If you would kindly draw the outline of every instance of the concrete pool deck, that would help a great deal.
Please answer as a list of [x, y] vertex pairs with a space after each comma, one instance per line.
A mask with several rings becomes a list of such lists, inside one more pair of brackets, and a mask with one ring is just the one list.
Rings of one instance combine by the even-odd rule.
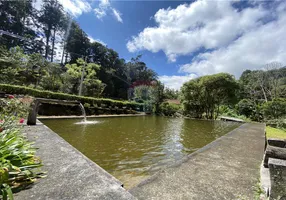
[[265, 141], [265, 125], [261, 124], [250, 124], [248, 123], [241, 126], [190, 155], [183, 161], [167, 168], [163, 170], [128, 191], [139, 199], [192, 199], [206, 200], [215, 199], [247, 199], [251, 200], [254, 199], [254, 189], [259, 180], [260, 167], [263, 157]]
[[253, 199], [253, 188], [259, 180], [259, 168], [262, 161], [264, 150], [264, 140], [265, 125], [261, 124], [245, 124], [218, 139], [188, 156], [181, 162], [167, 168], [159, 172], [137, 186], [128, 191], [122, 187], [120, 182], [82, 154], [54, 132], [38, 121], [36, 126], [25, 126], [24, 132], [30, 140], [35, 142], [35, 147], [39, 148], [37, 154], [42, 159], [44, 166], [41, 171], [47, 171], [47, 177], [39, 180], [29, 189], [20, 192], [14, 195], [16, 200], [61, 199], [80, 199], [84, 200], [91, 199], [156, 199], [198, 199], [202, 200], [207, 199]]
[[47, 173], [47, 177], [38, 180], [30, 189], [24, 190], [14, 195], [14, 199], [19, 200], [40, 200], [45, 199], [62, 200], [66, 199], [71, 200], [78, 200], [97, 199], [108, 200], [112, 199], [116, 200], [121, 199], [136, 199], [127, 191], [122, 187], [122, 183], [116, 179], [96, 164], [90, 160], [55, 133], [47, 127], [38, 121], [37, 122], [38, 125], [34, 126], [24, 126], [24, 134], [26, 134], [29, 140], [35, 142], [34, 146], [38, 148], [37, 154], [41, 159], [43, 163], [42, 171]]

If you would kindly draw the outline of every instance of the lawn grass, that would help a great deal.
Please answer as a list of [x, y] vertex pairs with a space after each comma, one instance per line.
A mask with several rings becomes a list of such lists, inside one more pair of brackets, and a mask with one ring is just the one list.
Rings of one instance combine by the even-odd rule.
[[267, 138], [275, 138], [282, 139], [286, 139], [286, 131], [281, 129], [274, 128], [269, 126], [267, 126], [266, 129], [266, 134]]

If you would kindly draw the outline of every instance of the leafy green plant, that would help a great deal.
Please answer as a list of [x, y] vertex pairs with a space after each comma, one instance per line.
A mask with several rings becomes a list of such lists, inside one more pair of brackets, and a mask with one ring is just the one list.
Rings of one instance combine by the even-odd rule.
[[265, 119], [275, 119], [282, 118], [286, 116], [286, 99], [284, 98], [278, 98], [271, 101], [269, 101], [267, 102], [262, 105], [263, 113]]
[[180, 105], [175, 104], [166, 102], [162, 102], [164, 103], [160, 104], [159, 110], [160, 112], [161, 113], [166, 116], [171, 116], [173, 115], [181, 109]]
[[37, 168], [41, 166], [41, 161], [35, 155], [35, 151], [36, 149], [32, 147], [32, 143], [28, 142], [21, 133], [19, 128], [14, 125], [12, 129], [13, 123], [10, 119], [4, 119], [0, 125], [0, 131], [1, 129], [0, 138], [0, 186], [1, 188], [0, 193], [3, 199], [9, 197], [9, 199], [13, 199], [12, 191], [17, 191], [26, 187], [35, 181], [38, 176], [38, 174], [33, 173], [32, 169]]
[[256, 105], [251, 100], [247, 99], [242, 99], [236, 106], [236, 108], [237, 112], [241, 115], [246, 115], [244, 116], [249, 117], [253, 115], [254, 113], [254, 112]]
[[1, 99], [0, 114], [0, 197], [2, 196], [3, 199], [13, 199], [13, 193], [22, 189], [26, 187], [35, 181], [37, 177], [40, 177], [40, 173], [36, 173], [33, 169], [38, 168], [42, 165], [40, 159], [35, 156], [35, 149], [29, 141], [25, 138], [21, 132], [21, 125], [24, 121], [23, 117], [27, 116], [27, 111], [28, 106], [24, 102], [19, 99], [15, 99], [11, 94], [8, 99]]

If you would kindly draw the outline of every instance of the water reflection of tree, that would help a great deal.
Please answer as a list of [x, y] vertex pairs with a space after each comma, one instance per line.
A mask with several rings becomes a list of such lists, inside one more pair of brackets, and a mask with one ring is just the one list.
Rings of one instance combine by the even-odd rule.
[[184, 147], [184, 152], [186, 153], [190, 153], [202, 147], [228, 132], [237, 126], [237, 124], [236, 123], [232, 123], [214, 120], [213, 121], [207, 120], [193, 120], [185, 119], [182, 126], [183, 127], [181, 133], [182, 143]]

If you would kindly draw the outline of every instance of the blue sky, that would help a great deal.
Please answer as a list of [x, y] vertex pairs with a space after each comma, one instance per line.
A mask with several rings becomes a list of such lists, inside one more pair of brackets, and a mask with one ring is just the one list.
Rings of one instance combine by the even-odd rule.
[[[107, 11], [106, 16], [99, 19], [96, 16], [93, 12], [84, 13], [76, 19], [84, 31], [89, 34], [92, 38], [102, 41], [109, 47], [117, 51], [122, 58], [129, 60], [139, 54], [143, 55], [142, 59], [147, 65], [149, 67], [153, 69], [160, 75], [172, 75], [177, 73], [179, 62], [174, 63], [168, 62], [168, 59], [163, 52], [154, 53], [147, 51], [129, 52], [126, 46], [127, 42], [140, 32], [149, 26], [155, 26], [156, 24], [153, 17], [160, 8], [177, 7], [181, 2], [169, 2], [159, 1], [155, 2], [147, 1], [111, 1], [110, 5], [121, 13], [122, 23], [118, 21], [111, 10]], [[96, 9], [100, 3], [98, 1], [91, 4]], [[184, 58], [184, 60], [188, 60], [190, 58]], [[180, 62], [184, 63], [187, 61], [182, 61]]]
[[98, 1], [80, 0], [60, 0], [66, 11], [72, 14], [83, 30], [89, 35], [90, 39], [100, 41], [116, 51], [127, 61], [139, 54], [143, 55], [142, 59], [148, 66], [157, 72], [161, 81], [168, 87], [178, 89], [185, 82], [198, 76], [223, 72], [232, 73], [237, 79], [245, 69], [260, 69], [268, 63], [276, 61], [286, 65], [286, 1], [213, 1], [209, 0], [191, 1], [118, 1], [102, 0]]

